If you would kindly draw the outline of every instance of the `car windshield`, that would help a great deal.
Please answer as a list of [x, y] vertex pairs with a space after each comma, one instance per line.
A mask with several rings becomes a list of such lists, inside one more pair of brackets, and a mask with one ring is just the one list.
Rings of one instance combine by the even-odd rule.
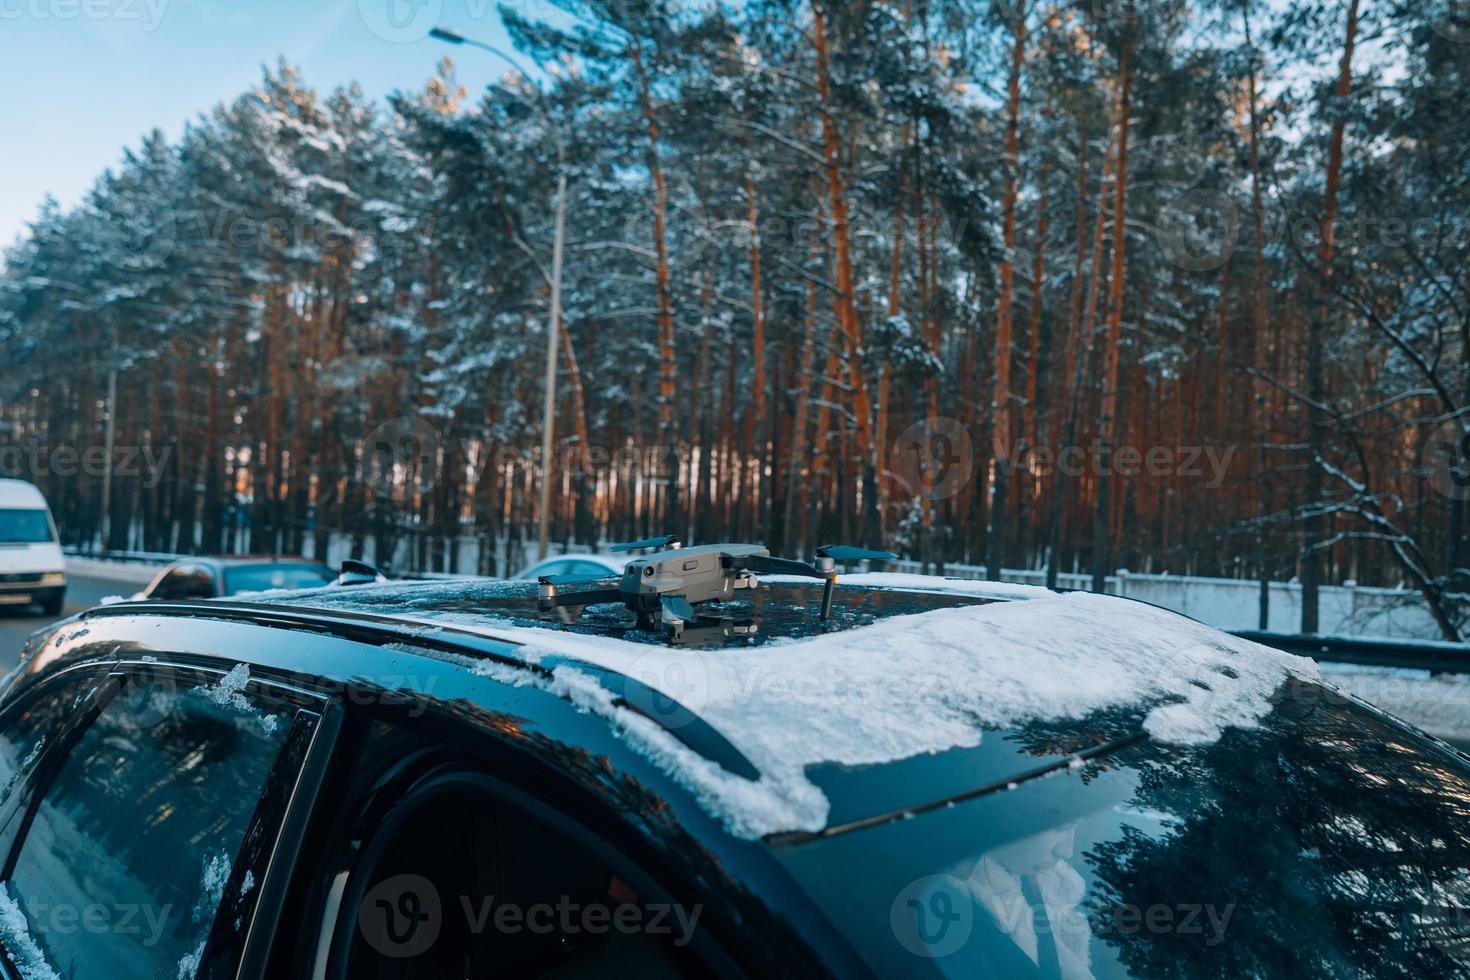
[[245, 565], [229, 568], [225, 571], [225, 594], [232, 595], [239, 593], [277, 589], [298, 589], [313, 588], [330, 583], [335, 577], [331, 570], [325, 566], [295, 563], [269, 563], [267, 564]]
[[[879, 975], [1069, 978], [1279, 976], [1466, 976], [1470, 962], [1470, 777], [1456, 759], [1316, 685], [1289, 685], [1263, 728], [1230, 730], [1214, 745], [1180, 750], [1142, 742], [1110, 755], [915, 817], [776, 850]], [[1078, 733], [1073, 725], [1036, 725], [994, 736], [1040, 762]], [[875, 779], [890, 767], [869, 767]]]
[[0, 509], [0, 544], [24, 544], [52, 542], [54, 538], [50, 522], [44, 509]]

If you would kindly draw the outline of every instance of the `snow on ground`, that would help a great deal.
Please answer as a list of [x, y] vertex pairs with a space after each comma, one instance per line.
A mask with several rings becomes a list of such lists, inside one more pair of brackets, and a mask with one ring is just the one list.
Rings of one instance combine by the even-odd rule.
[[478, 613], [431, 613], [422, 603], [439, 588], [462, 594], [463, 586], [424, 585], [413, 590], [419, 623], [463, 628], [523, 644], [528, 660], [558, 655], [619, 672], [674, 700], [724, 734], [763, 774], [757, 782], [738, 777], [688, 750], [667, 732], [693, 716], [653, 704], [662, 725], [614, 703], [614, 697], [586, 672], [559, 665], [548, 686], [582, 709], [607, 717], [621, 734], [691, 791], [737, 835], [752, 838], [780, 831], [816, 831], [826, 825], [829, 801], [806, 777], [806, 767], [821, 763], [874, 764], [979, 744], [984, 729], [1080, 717], [1114, 706], [1151, 706], [1144, 727], [1158, 740], [1180, 744], [1209, 744], [1228, 726], [1250, 727], [1271, 708], [1270, 697], [1289, 673], [1315, 678], [1315, 663], [1223, 634], [1164, 610], [1105, 596], [1040, 592], [1037, 598], [902, 615], [856, 629], [711, 653], [502, 623]]
[[1323, 680], [1396, 716], [1412, 722], [1416, 726], [1437, 737], [1462, 744], [1470, 743], [1470, 675], [1458, 674], [1433, 675], [1427, 671], [1392, 668], [1379, 668], [1342, 664], [1322, 664]]

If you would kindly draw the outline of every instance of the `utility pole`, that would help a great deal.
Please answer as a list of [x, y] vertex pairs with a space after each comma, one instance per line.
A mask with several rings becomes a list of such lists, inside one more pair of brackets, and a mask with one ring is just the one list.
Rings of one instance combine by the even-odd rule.
[[105, 467], [103, 473], [100, 530], [100, 550], [104, 551], [109, 550], [111, 517], [110, 513], [112, 476], [114, 452], [117, 386], [116, 345], [114, 344], [112, 363], [108, 375], [104, 445], [105, 443]]
[[[555, 215], [552, 266], [549, 282], [550, 304], [547, 338], [541, 457], [542, 471], [538, 503], [538, 561], [548, 556], [550, 527], [550, 491], [554, 470], [552, 458], [555, 428], [556, 367], [561, 313], [561, 299], [568, 167], [564, 134], [560, 125], [551, 113], [539, 84], [532, 86], [541, 114], [556, 141], [558, 161], [557, 200]], [[468, 38], [452, 30], [436, 27], [430, 31], [429, 37], [451, 44], [472, 46], [486, 51], [506, 61], [529, 81], [529, 77], [514, 58], [498, 48]]]

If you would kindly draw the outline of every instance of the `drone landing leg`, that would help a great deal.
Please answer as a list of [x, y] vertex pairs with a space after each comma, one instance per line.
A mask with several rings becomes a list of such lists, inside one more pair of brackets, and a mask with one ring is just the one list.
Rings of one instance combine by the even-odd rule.
[[829, 574], [825, 579], [821, 610], [821, 620], [825, 622], [830, 619], [836, 576], [835, 574]]

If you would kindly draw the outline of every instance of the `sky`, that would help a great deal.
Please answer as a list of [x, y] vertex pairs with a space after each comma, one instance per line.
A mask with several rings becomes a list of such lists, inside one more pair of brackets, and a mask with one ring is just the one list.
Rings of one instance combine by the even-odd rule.
[[[189, 120], [242, 93], [259, 80], [262, 68], [282, 57], [303, 69], [305, 82], [322, 93], [356, 80], [368, 96], [380, 99], [396, 89], [416, 90], [432, 75], [438, 60], [447, 55], [455, 59], [460, 81], [474, 93], [504, 76], [507, 66], [491, 54], [472, 48], [457, 48], [426, 38], [435, 23], [506, 50], [512, 47], [493, 0], [0, 0], [0, 91], [7, 93], [0, 114], [0, 248], [16, 241], [49, 192], [65, 206], [80, 202], [93, 181], [154, 127], [176, 140]], [[549, 0], [510, 0], [525, 17], [556, 19]]]

